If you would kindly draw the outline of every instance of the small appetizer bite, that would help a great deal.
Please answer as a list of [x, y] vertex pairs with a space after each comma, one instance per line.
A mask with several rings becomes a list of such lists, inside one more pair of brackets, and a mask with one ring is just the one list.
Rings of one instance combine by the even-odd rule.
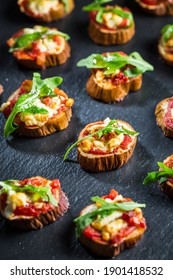
[[40, 26], [35, 26], [32, 28], [25, 28], [20, 30], [15, 34], [7, 41], [7, 45], [10, 47], [9, 52], [11, 52], [19, 64], [31, 69], [45, 69], [46, 67], [50, 67], [58, 65], [65, 63], [70, 56], [70, 47], [67, 41], [70, 37], [66, 34], [57, 30], [56, 28], [51, 28]]
[[173, 97], [169, 97], [171, 98], [167, 98], [158, 103], [158, 104], [156, 107], [155, 112], [156, 120], [158, 125], [162, 130], [165, 136], [167, 136], [173, 138], [173, 102]]
[[89, 205], [83, 209], [78, 217], [74, 221], [76, 224], [76, 235], [79, 239], [82, 244], [88, 248], [94, 253], [100, 256], [105, 257], [113, 257], [117, 255], [122, 251], [127, 248], [134, 246], [140, 240], [144, 233], [146, 229], [146, 223], [142, 213], [141, 207], [145, 207], [145, 204], [140, 204], [136, 203], [129, 198], [124, 198], [121, 194], [120, 196], [116, 190], [112, 189], [108, 195], [100, 197], [92, 197], [91, 200], [95, 203], [90, 205]]
[[172, 0], [136, 0], [141, 7], [147, 12], [151, 14], [157, 15], [158, 16], [169, 15], [173, 15], [173, 4]]
[[161, 191], [163, 192], [170, 197], [173, 198], [173, 155], [169, 155], [163, 162], [158, 162], [159, 170], [160, 171], [152, 172], [148, 173], [147, 177], [145, 178], [143, 183], [146, 184], [152, 183], [156, 181], [158, 181], [160, 186]]
[[3, 87], [0, 83], [0, 95], [1, 95], [3, 91]]
[[158, 49], [160, 54], [165, 61], [171, 66], [173, 66], [173, 24], [169, 24], [165, 26], [164, 26], [161, 31], [161, 36], [159, 42]]
[[21, 12], [34, 19], [41, 22], [49, 22], [57, 20], [62, 18], [71, 13], [74, 8], [74, 1], [72, 0], [18, 0], [18, 4]]
[[48, 135], [53, 133], [59, 130], [63, 130], [67, 127], [72, 114], [71, 108], [74, 102], [73, 98], [68, 98], [67, 94], [62, 90], [56, 87], [62, 83], [62, 77], [55, 77], [49, 78], [42, 80], [39, 73], [33, 73], [33, 80], [25, 80], [19, 88], [7, 99], [6, 103], [1, 105], [0, 109], [4, 114], [7, 119], [4, 130], [4, 136], [7, 137], [12, 133], [16, 131], [20, 135], [31, 137], [39, 137]]
[[123, 100], [127, 96], [130, 91], [137, 91], [141, 88], [142, 84], [142, 73], [149, 71], [153, 71], [153, 66], [151, 65], [142, 58], [138, 52], [134, 52], [128, 55], [122, 52], [117, 52], [111, 53], [107, 52], [102, 54], [92, 54], [88, 57], [79, 61], [76, 66], [82, 67], [84, 66], [88, 68], [93, 69], [86, 85], [86, 90], [89, 95], [93, 98], [101, 101], [106, 103], [119, 102]]
[[78, 139], [67, 151], [64, 156], [64, 160], [66, 159], [68, 154], [71, 150], [71, 149], [77, 145], [78, 160], [81, 167], [86, 170], [92, 172], [99, 172], [117, 169], [124, 165], [131, 157], [133, 153], [134, 149], [136, 145], [138, 132], [136, 132], [130, 124], [124, 121], [120, 120], [111, 120], [108, 118], [103, 121], [99, 121], [94, 123], [88, 124], [80, 133]]
[[0, 212], [4, 218], [10, 222], [13, 225], [19, 228], [27, 230], [28, 229], [39, 229], [46, 225], [51, 223], [55, 221], [66, 213], [69, 207], [69, 203], [65, 193], [61, 189], [59, 179], [51, 180], [38, 176], [22, 180], [8, 180], [0, 182]]
[[135, 26], [133, 16], [128, 8], [123, 8], [117, 5], [113, 6], [107, 6], [105, 7], [101, 6], [105, 3], [113, 1], [111, 0], [95, 0], [94, 2], [84, 7], [83, 10], [89, 12], [89, 16], [90, 18], [88, 31], [90, 37], [95, 43], [103, 45], [111, 45], [122, 44], [126, 43], [131, 40], [135, 33]]

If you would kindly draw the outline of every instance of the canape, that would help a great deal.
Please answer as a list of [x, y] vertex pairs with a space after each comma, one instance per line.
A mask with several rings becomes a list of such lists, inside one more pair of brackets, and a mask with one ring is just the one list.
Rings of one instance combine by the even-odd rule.
[[68, 98], [67, 94], [62, 90], [56, 87], [62, 83], [62, 77], [55, 77], [49, 78], [42, 80], [39, 73], [34, 73], [33, 80], [25, 80], [19, 88], [8, 98], [6, 102], [1, 105], [0, 109], [4, 114], [7, 120], [5, 125], [4, 132], [4, 136], [7, 137], [12, 133], [16, 131], [20, 135], [31, 137], [39, 137], [47, 135], [66, 128], [69, 122], [72, 115], [72, 111], [71, 108], [74, 102], [73, 98]]
[[124, 165], [131, 157], [135, 148], [138, 134], [129, 123], [121, 120], [111, 120], [108, 118], [103, 121], [100, 121], [88, 124], [79, 134], [78, 141], [73, 144], [67, 151], [64, 157], [65, 159], [72, 148], [77, 145], [78, 160], [81, 167], [86, 170], [92, 172], [100, 172], [117, 169]]
[[66, 34], [57, 30], [56, 28], [51, 28], [40, 26], [35, 26], [32, 28], [24, 28], [20, 30], [16, 33], [7, 41], [7, 45], [10, 47], [9, 52], [11, 52], [19, 64], [23, 65], [25, 67], [32, 69], [45, 69], [46, 67], [50, 67], [58, 65], [65, 63], [70, 56], [70, 46], [67, 41], [70, 37]]
[[167, 98], [158, 103], [155, 110], [156, 120], [158, 125], [162, 130], [165, 136], [167, 136], [173, 138], [173, 120], [172, 116], [173, 108], [173, 97], [169, 97], [171, 98]]
[[68, 209], [69, 205], [68, 199], [65, 194], [61, 189], [59, 179], [49, 180], [42, 177], [38, 176], [22, 180], [8, 180], [0, 182], [0, 211], [3, 217], [13, 225], [16, 227], [27, 230], [28, 229], [39, 229], [46, 225], [51, 223], [55, 221], [66, 213]]
[[138, 52], [134, 52], [128, 55], [122, 52], [117, 52], [111, 53], [107, 52], [102, 54], [92, 54], [86, 58], [81, 60], [77, 64], [77, 66], [82, 67], [84, 66], [91, 69], [91, 74], [86, 84], [86, 90], [89, 95], [93, 98], [101, 101], [106, 103], [119, 102], [123, 100], [127, 96], [129, 92], [133, 91], [137, 91], [141, 88], [142, 84], [142, 73], [153, 70], [153, 66], [151, 65], [142, 58]]
[[3, 87], [0, 83], [0, 95], [1, 95], [3, 91]]
[[159, 41], [158, 48], [160, 54], [165, 61], [171, 66], [173, 66], [173, 24], [169, 24], [165, 26], [164, 26], [161, 31], [161, 36]]
[[158, 162], [159, 170], [155, 172], [149, 172], [147, 176], [144, 180], [144, 184], [148, 184], [153, 182], [158, 181], [160, 186], [161, 191], [163, 192], [171, 198], [173, 198], [173, 155], [169, 155], [163, 162]]
[[116, 190], [112, 189], [108, 195], [101, 197], [92, 197], [91, 200], [94, 201], [94, 204], [89, 205], [83, 209], [78, 217], [74, 221], [76, 224], [76, 234], [82, 244], [88, 248], [94, 253], [100, 256], [105, 257], [113, 257], [117, 255], [122, 251], [127, 248], [134, 246], [140, 240], [144, 233], [146, 229], [146, 222], [142, 212], [141, 207], [145, 207], [145, 204], [140, 204], [136, 203], [129, 198], [124, 198], [121, 194], [120, 196]]
[[[135, 33], [135, 25], [132, 13], [130, 11], [128, 8], [124, 8], [117, 5], [113, 6], [108, 5], [104, 7], [101, 5], [105, 2], [98, 3], [98, 1], [96, 1], [88, 5], [83, 8], [84, 11], [88, 11], [90, 20], [89, 21], [89, 26], [88, 30], [90, 38], [97, 44], [106, 45], [111, 45], [122, 44], [126, 43], [131, 40]], [[106, 3], [109, 1], [105, 1]]]
[[147, 12], [151, 14], [157, 15], [158, 16], [169, 15], [173, 15], [173, 2], [170, 0], [136, 0], [141, 7]]
[[72, 0], [18, 0], [18, 4], [20, 8], [20, 11], [33, 19], [34, 19], [41, 22], [49, 22], [57, 20], [62, 18], [71, 13], [74, 8], [74, 1]]

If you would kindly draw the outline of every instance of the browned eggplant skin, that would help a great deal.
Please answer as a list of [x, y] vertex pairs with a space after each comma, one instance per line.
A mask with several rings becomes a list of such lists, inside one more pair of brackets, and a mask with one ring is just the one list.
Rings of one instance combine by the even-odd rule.
[[129, 80], [121, 83], [122, 84], [116, 85], [112, 85], [112, 88], [108, 89], [102, 87], [96, 83], [95, 77], [93, 73], [92, 72], [86, 84], [86, 90], [88, 94], [88, 95], [97, 100], [99, 100], [106, 103], [120, 102], [121, 101], [127, 96], [129, 92], [133, 91], [137, 91], [141, 88], [142, 84], [142, 75], [138, 75], [138, 76], [133, 78], [129, 78]]
[[[168, 180], [162, 183], [160, 183], [160, 187], [161, 191], [171, 198], [173, 199], [173, 184]], [[163, 162], [165, 164], [171, 160], [172, 162], [173, 160], [173, 155], [171, 155], [167, 157]]]
[[[80, 166], [84, 169], [91, 172], [101, 172], [113, 170], [117, 169], [124, 165], [131, 157], [135, 148], [137, 141], [137, 137], [133, 137], [132, 143], [129, 148], [122, 153], [121, 154], [117, 154], [113, 153], [106, 155], [95, 155], [83, 152], [79, 143], [77, 150], [77, 155]], [[119, 123], [128, 125], [128, 129], [132, 131], [135, 131], [131, 125], [123, 121], [119, 120], [118, 121]], [[80, 132], [78, 139], [82, 138], [82, 136], [88, 125]], [[96, 122], [97, 123], [92, 123], [94, 124], [98, 123]]]
[[38, 17], [33, 15], [32, 17], [29, 13], [27, 13], [19, 4], [21, 12], [25, 14], [35, 20], [39, 22], [50, 22], [58, 20], [65, 17], [66, 16], [70, 14], [73, 10], [75, 6], [74, 1], [75, 0], [68, 0], [68, 8], [66, 9], [65, 5], [62, 3], [60, 3], [57, 10], [55, 10], [51, 9], [47, 14], [43, 14]]
[[34, 230], [43, 228], [43, 226], [47, 225], [55, 221], [66, 213], [69, 207], [69, 202], [67, 197], [63, 191], [61, 189], [60, 192], [60, 196], [58, 204], [58, 206], [53, 209], [48, 211], [48, 212], [40, 214], [39, 216], [34, 218], [28, 219], [23, 219], [7, 220], [12, 226], [19, 228], [23, 230]]
[[124, 44], [131, 40], [135, 33], [135, 24], [133, 23], [134, 24], [130, 27], [125, 29], [125, 28], [118, 29], [114, 31], [111, 31], [107, 29], [103, 29], [99, 27], [101, 26], [95, 22], [91, 20], [90, 20], [88, 29], [88, 33], [90, 37], [96, 44], [105, 45], [105, 46], [110, 45], [115, 45]]
[[167, 98], [159, 102], [156, 107], [155, 111], [156, 121], [158, 125], [162, 130], [165, 136], [173, 138], [173, 130], [172, 130], [165, 125], [165, 120], [164, 122], [165, 114], [165, 110], [163, 105], [167, 102], [173, 98], [172, 96], [171, 98]]
[[165, 1], [165, 3], [160, 3], [159, 5], [152, 7], [154, 6], [150, 6], [146, 4], [139, 0], [136, 0], [137, 3], [142, 7], [144, 11], [150, 14], [156, 15], [156, 16], [173, 15], [173, 4], [169, 3]]

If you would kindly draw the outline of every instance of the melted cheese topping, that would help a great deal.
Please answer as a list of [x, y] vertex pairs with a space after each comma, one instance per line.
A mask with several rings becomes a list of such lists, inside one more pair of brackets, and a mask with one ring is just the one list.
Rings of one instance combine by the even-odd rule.
[[[50, 10], [57, 10], [59, 4], [59, 0], [36, 0], [38, 1], [32, 0], [28, 0], [27, 3], [27, 5], [28, 9], [36, 15], [42, 14], [46, 14], [49, 13]], [[20, 6], [23, 2], [23, 0], [19, 0], [18, 3]], [[23, 8], [22, 5], [21, 7]]]
[[115, 86], [114, 85], [112, 82], [113, 79], [116, 78], [117, 74], [119, 74], [121, 72], [120, 69], [117, 69], [115, 73], [109, 75], [105, 75], [103, 70], [97, 70], [94, 76], [95, 83], [99, 84], [97, 85], [103, 88], [104, 89], [111, 89]]
[[[114, 152], [115, 149], [118, 148], [118, 151], [116, 152], [120, 152], [124, 151], [120, 146], [124, 139], [124, 135], [125, 134], [121, 133], [119, 135], [115, 132], [111, 132], [111, 137], [109, 137], [106, 140], [104, 136], [98, 139], [96, 139], [93, 137], [85, 139], [79, 144], [84, 153], [88, 153], [92, 150], [96, 150], [98, 149], [103, 151], [104, 152], [110, 152], [110, 153]], [[89, 126], [86, 130], [88, 134], [93, 133], [100, 129], [104, 127], [109, 123], [110, 119], [108, 118], [102, 123], [104, 124], [95, 124], [91, 126]], [[125, 125], [123, 122], [123, 127], [127, 129], [129, 129], [129, 128], [126, 123]], [[127, 150], [131, 143], [131, 142], [127, 145]], [[135, 137], [133, 136], [129, 136], [133, 139]], [[118, 124], [121, 126], [121, 123]]]
[[[103, 24], [109, 28], [111, 28], [115, 29], [119, 27], [120, 27], [123, 22], [124, 19], [116, 14], [112, 12], [108, 12], [104, 13], [102, 18], [103, 20]], [[130, 21], [131, 20], [127, 19], [127, 23], [126, 23], [125, 27], [129, 27], [130, 25]]]

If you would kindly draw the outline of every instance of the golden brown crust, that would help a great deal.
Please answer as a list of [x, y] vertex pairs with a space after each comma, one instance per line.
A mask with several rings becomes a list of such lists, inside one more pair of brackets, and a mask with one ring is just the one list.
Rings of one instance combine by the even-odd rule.
[[173, 15], [173, 4], [169, 3], [165, 1], [165, 3], [160, 3], [160, 4], [156, 6], [152, 6], [151, 4], [151, 6], [147, 5], [139, 0], [136, 0], [141, 7], [142, 7], [144, 11], [150, 14], [156, 15], [158, 16], [169, 15]]
[[[131, 144], [129, 145], [128, 149], [127, 149], [122, 153], [117, 154], [113, 153], [105, 155], [97, 155], [86, 153], [82, 150], [80, 146], [78, 146], [77, 150], [78, 156], [78, 160], [81, 167], [86, 170], [92, 172], [102, 172], [117, 169], [124, 165], [124, 164], [128, 162], [132, 155], [137, 142], [137, 137], [134, 137]], [[128, 125], [128, 129], [134, 131], [133, 127], [129, 124], [123, 121], [118, 120], [119, 123], [126, 125]], [[78, 140], [79, 139], [83, 137], [82, 136], [87, 126], [80, 132]]]
[[24, 230], [31, 230], [40, 229], [44, 226], [56, 221], [56, 220], [62, 216], [66, 213], [69, 207], [69, 204], [68, 199], [65, 194], [61, 189], [60, 191], [60, 197], [59, 201], [58, 206], [51, 210], [45, 213], [40, 214], [39, 216], [34, 218], [28, 219], [17, 219], [9, 221], [11, 225]]
[[128, 239], [125, 239], [122, 243], [113, 245], [111, 245], [94, 240], [88, 238], [82, 233], [79, 239], [79, 240], [82, 244], [88, 248], [95, 254], [100, 256], [109, 258], [117, 256], [120, 252], [135, 245], [136, 245], [143, 235], [145, 231], [145, 229], [138, 229], [140, 230], [136, 230], [130, 235], [129, 235]]
[[74, 4], [74, 0], [68, 0], [68, 7], [67, 11], [63, 3], [60, 3], [58, 6], [57, 10], [52, 9], [46, 14], [42, 14], [38, 16], [32, 16], [26, 12], [23, 8], [20, 7], [21, 12], [25, 13], [27, 16], [31, 17], [35, 20], [41, 22], [50, 22], [58, 20], [66, 16], [71, 13], [75, 6]]
[[51, 67], [65, 63], [70, 56], [71, 49], [69, 44], [65, 40], [65, 44], [63, 49], [60, 53], [56, 54], [48, 54], [46, 55], [46, 59], [44, 64], [40, 65], [37, 64], [37, 60], [36, 59], [34, 60], [27, 58], [29, 59], [19, 59], [15, 57], [18, 63], [23, 66], [30, 69], [44, 69], [48, 67]]
[[86, 90], [89, 95], [93, 98], [104, 102], [107, 103], [118, 102], [122, 101], [125, 97], [131, 91], [136, 91], [140, 89], [142, 85], [142, 75], [132, 78], [129, 78], [129, 80], [122, 83], [118, 85], [112, 86], [112, 88], [111, 89], [107, 89], [97, 84], [95, 78], [94, 74], [91, 74], [86, 84]]
[[164, 122], [165, 114], [165, 103], [169, 102], [172, 98], [171, 96], [171, 98], [167, 98], [158, 103], [155, 110], [156, 121], [158, 125], [162, 130], [163, 131], [165, 136], [173, 138], [173, 130], [172, 130], [165, 125], [165, 120]]
[[158, 48], [159, 53], [162, 57], [167, 63], [169, 65], [172, 67], [173, 67], [173, 52], [172, 54], [167, 52], [163, 44], [163, 42], [162, 35], [159, 41]]
[[135, 27], [134, 23], [131, 27], [125, 29], [125, 28], [118, 29], [114, 31], [112, 31], [105, 29], [100, 29], [100, 25], [95, 22], [91, 20], [89, 24], [88, 32], [90, 37], [95, 43], [103, 45], [111, 45], [124, 44], [131, 40], [135, 33]]

